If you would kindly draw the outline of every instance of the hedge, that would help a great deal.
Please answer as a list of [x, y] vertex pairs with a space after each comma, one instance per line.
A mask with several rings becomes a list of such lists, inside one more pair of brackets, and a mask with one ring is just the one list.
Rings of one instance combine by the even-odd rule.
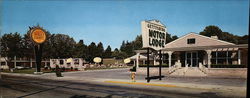
[[[247, 68], [247, 66], [246, 65], [232, 64], [211, 64], [211, 68]], [[207, 65], [204, 66], [209, 67]]]
[[136, 72], [136, 66], [135, 66], [131, 68], [130, 71], [132, 72]]

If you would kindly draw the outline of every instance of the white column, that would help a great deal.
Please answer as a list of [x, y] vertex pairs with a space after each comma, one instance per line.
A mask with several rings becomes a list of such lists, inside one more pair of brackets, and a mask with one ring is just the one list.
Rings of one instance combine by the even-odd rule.
[[170, 70], [171, 64], [171, 56], [173, 52], [171, 51], [166, 52], [168, 53], [169, 66], [169, 70]]
[[132, 65], [136, 66], [136, 60], [133, 60], [134, 64]]
[[230, 63], [228, 61], [228, 51], [227, 49], [226, 58], [226, 64]]
[[207, 60], [208, 59], [207, 65], [208, 63], [208, 68], [211, 68], [211, 52], [213, 51], [209, 50], [206, 50], [208, 56]]
[[136, 68], [139, 68], [139, 59], [140, 53], [137, 53], [136, 56]]
[[241, 62], [241, 52], [238, 48], [238, 63], [240, 66]]
[[185, 67], [188, 67], [187, 62], [187, 52], [185, 52]]
[[154, 65], [158, 65], [156, 63], [156, 58], [154, 54], [153, 57], [153, 61]]
[[31, 58], [30, 63], [30, 67], [32, 68], [33, 67], [32, 60]]
[[216, 57], [215, 61], [216, 59], [216, 64], [218, 64], [218, 59], [217, 61], [218, 55], [218, 50], [217, 52], [218, 48], [216, 51]]
[[[47, 63], [45, 59], [44, 64], [45, 62], [45, 67], [47, 67]], [[78, 64], [78, 66], [79, 66], [79, 65]]]
[[16, 68], [16, 56], [14, 56], [14, 68]]

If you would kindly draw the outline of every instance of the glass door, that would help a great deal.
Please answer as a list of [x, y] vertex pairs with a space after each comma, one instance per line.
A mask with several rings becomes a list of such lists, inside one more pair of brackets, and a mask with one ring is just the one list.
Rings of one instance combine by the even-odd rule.
[[186, 64], [188, 64], [188, 67], [198, 67], [198, 52], [186, 52]]

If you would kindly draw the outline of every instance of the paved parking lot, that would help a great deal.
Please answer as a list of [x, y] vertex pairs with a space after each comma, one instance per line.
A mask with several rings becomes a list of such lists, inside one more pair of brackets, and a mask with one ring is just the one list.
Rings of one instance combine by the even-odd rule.
[[[100, 88], [103, 90], [107, 89], [110, 87], [119, 87], [116, 89], [123, 91], [125, 90], [126, 92], [129, 91], [121, 88], [131, 88], [135, 89], [134, 97], [139, 96], [154, 95], [153, 93], [159, 92], [177, 93], [181, 94], [173, 94], [174, 97], [179, 95], [183, 97], [183, 95], [186, 96], [198, 97], [208, 94], [209, 96], [222, 97], [245, 97], [246, 93], [246, 79], [240, 78], [225, 78], [203, 77], [181, 77], [165, 76], [161, 81], [157, 79], [155, 80], [151, 80], [149, 84], [145, 80], [146, 75], [136, 75], [136, 83], [131, 82], [129, 68], [123, 68], [121, 69], [115, 69], [95, 70], [85, 71], [71, 72], [67, 72], [63, 73], [63, 77], [56, 77], [55, 73], [48, 73], [41, 75], [19, 74], [7, 74], [12, 75], [18, 77], [26, 77], [33, 78], [33, 80], [42, 79], [61, 81], [73, 82], [75, 88], [76, 87], [88, 88], [89, 83], [97, 85], [104, 86], [107, 88]], [[113, 95], [114, 91], [108, 89], [109, 93], [107, 94], [105, 93], [99, 96], [108, 96], [111, 92]], [[165, 96], [171, 96], [169, 95], [164, 95], [164, 93], [158, 93], [156, 95]], [[90, 88], [101, 89], [97, 87], [99, 86], [95, 86]], [[82, 95], [92, 95], [86, 92]], [[69, 92], [71, 96], [75, 92], [70, 92]], [[90, 91], [94, 94], [96, 90]], [[140, 93], [143, 88], [144, 93]], [[153, 90], [153, 91], [144, 91], [144, 90]], [[121, 95], [122, 97], [127, 96], [125, 95]], [[49, 81], [44, 83], [50, 83]], [[150, 95], [148, 92], [152, 92]], [[190, 95], [184, 95], [186, 94], [192, 94]], [[77, 85], [82, 84], [84, 85]], [[57, 87], [57, 85], [54, 86]], [[57, 91], [52, 91], [55, 92]]]

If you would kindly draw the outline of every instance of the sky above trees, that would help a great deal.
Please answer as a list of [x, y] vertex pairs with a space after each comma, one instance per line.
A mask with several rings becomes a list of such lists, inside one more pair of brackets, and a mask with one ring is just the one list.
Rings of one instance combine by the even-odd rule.
[[207, 25], [215, 25], [219, 27], [224, 31], [237, 35], [244, 35], [248, 34], [249, 10], [249, 0], [176, 0], [178, 1], [170, 0], [155, 0], [157, 1], [149, 0], [140, 0], [136, 1], [128, 0], [120, 0], [116, 1], [110, 0], [104, 1], [66, 0], [42, 1], [25, 0], [21, 1], [11, 0], [6, 0], [4, 1], [0, 1], [0, 8], [1, 15], [0, 19], [1, 33], [12, 33], [17, 32], [24, 34], [29, 30], [28, 26], [33, 26], [38, 24], [52, 33], [59, 33], [66, 34], [74, 38], [77, 42], [83, 38], [85, 44], [89, 44], [92, 42], [102, 42], [104, 47], [110, 45], [112, 49], [119, 48], [123, 40], [127, 40], [131, 41], [135, 39], [137, 35], [141, 34], [141, 27], [140, 22], [144, 20], [157, 19], [166, 25], [168, 33], [172, 35], [182, 36], [190, 32], [200, 33]]

